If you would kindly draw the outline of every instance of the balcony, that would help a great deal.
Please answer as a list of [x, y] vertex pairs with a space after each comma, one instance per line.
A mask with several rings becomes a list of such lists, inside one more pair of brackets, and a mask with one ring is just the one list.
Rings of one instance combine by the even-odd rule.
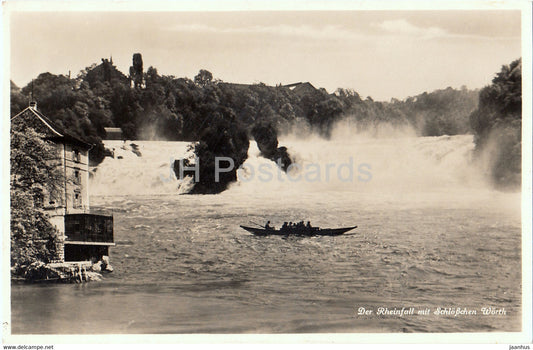
[[92, 213], [77, 213], [75, 214], [68, 214], [64, 216], [65, 224], [65, 244], [98, 245], [114, 245], [113, 230], [113, 215], [104, 215]]

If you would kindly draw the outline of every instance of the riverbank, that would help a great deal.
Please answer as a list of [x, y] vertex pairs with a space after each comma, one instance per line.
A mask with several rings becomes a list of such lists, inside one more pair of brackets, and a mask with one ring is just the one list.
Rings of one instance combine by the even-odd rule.
[[113, 268], [109, 263], [106, 256], [102, 260], [95, 263], [89, 261], [67, 262], [46, 263], [38, 261], [28, 265], [15, 266], [11, 268], [11, 281], [17, 283], [81, 283], [93, 281], [100, 281], [103, 277], [103, 273], [113, 272]]

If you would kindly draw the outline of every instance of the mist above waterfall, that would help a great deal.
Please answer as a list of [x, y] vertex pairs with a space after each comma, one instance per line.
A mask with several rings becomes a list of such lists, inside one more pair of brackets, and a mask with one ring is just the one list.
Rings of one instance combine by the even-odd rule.
[[[321, 191], [378, 192], [385, 191], [389, 193], [421, 192], [439, 190], [454, 190], [462, 188], [482, 188], [486, 186], [479, 170], [472, 165], [473, 137], [469, 135], [430, 137], [414, 137], [396, 130], [384, 128], [376, 134], [370, 135], [366, 133], [350, 134], [345, 129], [339, 128], [329, 140], [314, 136], [309, 136], [303, 139], [288, 135], [280, 140], [290, 150], [294, 163], [286, 174], [280, 174], [269, 160], [259, 157], [259, 152], [256, 147], [251, 147], [243, 170], [239, 174], [239, 182], [232, 186], [232, 190], [267, 191], [279, 191], [292, 194]], [[262, 176], [258, 173], [261, 168], [270, 170], [272, 176]]]

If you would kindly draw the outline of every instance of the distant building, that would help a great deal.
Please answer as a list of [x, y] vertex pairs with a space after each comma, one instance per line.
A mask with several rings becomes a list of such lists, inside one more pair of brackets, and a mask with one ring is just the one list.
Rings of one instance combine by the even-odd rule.
[[61, 198], [57, 202], [51, 200], [51, 195], [44, 193], [43, 206], [50, 217], [50, 222], [59, 230], [60, 249], [59, 260], [66, 261], [101, 260], [102, 256], [109, 255], [109, 246], [114, 246], [113, 233], [113, 215], [103, 215], [91, 212], [89, 204], [89, 151], [93, 146], [66, 132], [37, 110], [37, 104], [33, 101], [29, 106], [11, 119], [11, 123], [21, 123], [36, 130], [54, 143], [57, 149], [59, 158], [50, 160], [56, 163], [63, 171], [65, 179], [64, 186], [61, 193], [53, 198]]
[[291, 90], [300, 97], [302, 97], [308, 94], [311, 94], [316, 92], [317, 90], [311, 83], [307, 82], [299, 82], [291, 84], [285, 85], [282, 86]]
[[105, 139], [108, 140], [123, 140], [123, 135], [122, 130], [121, 128], [111, 127], [105, 127], [106, 136]]
[[92, 87], [96, 86], [97, 83], [102, 83], [115, 81], [115, 80], [123, 84], [128, 84], [130, 79], [117, 69], [113, 63], [112, 56], [110, 59], [106, 59], [102, 58], [102, 63], [88, 70], [85, 79], [89, 84]]

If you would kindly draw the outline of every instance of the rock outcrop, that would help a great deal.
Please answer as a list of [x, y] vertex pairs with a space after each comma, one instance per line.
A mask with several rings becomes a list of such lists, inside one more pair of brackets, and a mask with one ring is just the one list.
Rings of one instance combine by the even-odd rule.
[[286, 147], [282, 146], [278, 148], [277, 130], [270, 124], [266, 124], [258, 123], [252, 129], [252, 134], [257, 144], [262, 156], [275, 162], [276, 162], [285, 172], [292, 163], [292, 161]]
[[[247, 158], [249, 143], [248, 137], [244, 129], [239, 126], [234, 120], [221, 118], [212, 122], [210, 126], [206, 128], [200, 136], [200, 141], [192, 147], [198, 163], [198, 165], [188, 159], [176, 160], [173, 166], [175, 174], [178, 179], [183, 178], [182, 176], [190, 176], [194, 179], [194, 185], [188, 194], [216, 194], [225, 191], [230, 183], [237, 181], [237, 169], [244, 163]], [[186, 170], [192, 167], [197, 167], [199, 176], [197, 178], [194, 170]]]
[[114, 271], [112, 267], [109, 263], [109, 257], [103, 256], [101, 260], [93, 264], [89, 261], [85, 262], [68, 262], [46, 263], [39, 261], [34, 262], [28, 265], [16, 265], [11, 268], [11, 276], [13, 281], [33, 283], [80, 283], [94, 281], [100, 281], [102, 278], [102, 273]]

